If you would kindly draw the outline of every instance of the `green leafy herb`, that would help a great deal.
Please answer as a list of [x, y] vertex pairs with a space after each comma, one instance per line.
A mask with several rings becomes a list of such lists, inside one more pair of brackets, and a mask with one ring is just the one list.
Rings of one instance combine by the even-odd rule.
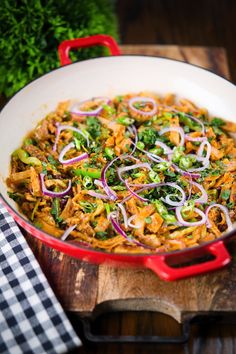
[[57, 222], [55, 223], [60, 223], [64, 220], [59, 216], [61, 212], [60, 207], [60, 199], [58, 198], [53, 198], [52, 203], [51, 211], [51, 215], [53, 216], [55, 221]]
[[108, 233], [103, 231], [98, 231], [100, 232], [96, 232], [95, 237], [100, 240], [105, 240], [109, 238], [108, 235]]
[[225, 123], [221, 118], [214, 118], [210, 121], [210, 125], [216, 127], [220, 127], [226, 124]]
[[164, 172], [165, 176], [171, 177], [172, 178], [176, 178], [176, 176], [175, 172], [169, 170], [165, 170]]
[[101, 134], [101, 124], [97, 117], [92, 116], [88, 116], [90, 117], [87, 117], [86, 122], [88, 127], [88, 131], [90, 134], [94, 139], [100, 136]]
[[21, 200], [23, 199], [23, 197], [20, 193], [14, 192], [9, 192], [8, 190], [7, 194], [8, 192], [8, 196], [16, 202], [18, 203], [22, 201]]
[[80, 151], [82, 147], [84, 147], [86, 144], [86, 140], [82, 135], [77, 132], [73, 132], [74, 140], [75, 145], [76, 149]]
[[154, 128], [150, 127], [142, 130], [138, 133], [139, 140], [145, 144], [146, 145], [150, 145], [148, 146], [154, 145], [156, 141], [158, 136], [158, 132]]
[[59, 164], [60, 163], [56, 160], [54, 158], [52, 155], [49, 155], [47, 158], [48, 162], [52, 165], [54, 166], [58, 166]]
[[[179, 119], [181, 123], [182, 123], [186, 126], [190, 128], [192, 130], [197, 131], [201, 131], [201, 126], [193, 120], [185, 115], [183, 112], [178, 112]], [[189, 113], [188, 113], [189, 115], [191, 114]]]
[[[0, 92], [8, 97], [13, 95], [17, 91], [35, 78], [54, 69], [59, 66], [59, 60], [57, 52], [58, 46], [63, 40], [84, 37], [100, 33], [107, 34], [117, 38], [117, 23], [114, 10], [115, 6], [113, 1], [107, 0], [79, 0], [75, 1], [59, 0], [50, 0], [46, 1], [40, 0], [28, 0], [16, 2], [12, 0], [0, 0], [0, 50], [1, 54], [0, 61]], [[104, 54], [108, 55], [108, 51], [101, 46], [97, 46], [92, 48], [84, 48], [81, 50], [70, 52], [71, 60], [81, 60], [93, 57], [98, 57]]]
[[42, 173], [46, 175], [47, 173], [47, 163], [46, 162], [42, 162]]
[[85, 213], [91, 213], [95, 211], [97, 207], [97, 204], [96, 203], [92, 203], [85, 201], [80, 201], [79, 203]]
[[234, 202], [231, 202], [227, 203], [228, 210], [229, 209], [233, 209], [235, 207], [235, 203]]
[[230, 190], [224, 190], [223, 192], [222, 190], [221, 197], [223, 200], [228, 200], [230, 196], [231, 192]]

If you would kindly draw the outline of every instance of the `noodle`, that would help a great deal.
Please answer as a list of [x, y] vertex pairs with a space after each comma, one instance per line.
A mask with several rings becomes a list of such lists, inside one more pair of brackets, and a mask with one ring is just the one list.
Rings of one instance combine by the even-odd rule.
[[[137, 95], [129, 94], [116, 97], [104, 105], [101, 98], [88, 100], [82, 107], [82, 113], [70, 112], [71, 102], [60, 102], [56, 111], [46, 116], [24, 140], [21, 147], [12, 153], [10, 173], [7, 182], [9, 196], [16, 201], [21, 212], [38, 227], [59, 239], [70, 226], [76, 225], [75, 229], [71, 232], [65, 242], [84, 242], [93, 248], [118, 253], [147, 253], [171, 251], [197, 246], [220, 237], [236, 220], [236, 144], [229, 132], [236, 132], [236, 125], [208, 115], [206, 109], [199, 108], [193, 103], [185, 99], [177, 101], [174, 95], [159, 96], [145, 92]], [[216, 206], [205, 216], [206, 208], [213, 204], [222, 204], [225, 208], [225, 213]], [[69, 143], [72, 147], [65, 154], [63, 163], [59, 162], [61, 152]], [[65, 129], [58, 132], [58, 126], [70, 126], [77, 129]], [[111, 165], [102, 177], [102, 172], [109, 161]], [[203, 187], [203, 192], [191, 182], [194, 181]], [[114, 227], [111, 221], [112, 216], [119, 227]], [[180, 208], [181, 218], [178, 218], [177, 208]], [[164, 128], [169, 128], [162, 134], [158, 133]], [[96, 115], [89, 114], [94, 111], [99, 111]], [[134, 97], [136, 103], [130, 105]], [[45, 177], [40, 181], [40, 173]], [[201, 131], [203, 123], [205, 132]], [[128, 171], [123, 168], [131, 166]], [[183, 137], [184, 145], [180, 145]], [[162, 146], [169, 147], [166, 151]]]

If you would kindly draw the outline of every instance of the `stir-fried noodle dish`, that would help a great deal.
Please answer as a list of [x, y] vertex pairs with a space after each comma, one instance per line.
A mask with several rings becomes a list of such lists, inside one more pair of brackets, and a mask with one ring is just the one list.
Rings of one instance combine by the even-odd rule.
[[200, 108], [186, 99], [177, 99], [171, 94], [161, 97], [152, 93], [143, 92], [138, 94], [129, 94], [109, 99], [105, 97], [92, 98], [82, 102], [61, 102], [55, 111], [47, 115], [24, 140], [20, 148], [12, 153], [10, 171], [7, 181], [9, 196], [16, 201], [21, 212], [36, 226], [49, 234], [68, 242], [109, 252], [124, 253], [144, 253], [167, 252], [193, 247], [214, 240], [233, 228], [233, 224], [236, 220], [236, 145], [232, 134], [236, 132], [236, 124], [209, 115], [205, 108]]

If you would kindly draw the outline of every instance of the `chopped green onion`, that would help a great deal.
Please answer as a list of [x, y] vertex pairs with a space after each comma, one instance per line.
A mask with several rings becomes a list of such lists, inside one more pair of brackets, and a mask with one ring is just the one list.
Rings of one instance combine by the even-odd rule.
[[83, 186], [87, 189], [91, 189], [93, 186], [92, 178], [91, 177], [87, 175], [87, 176], [84, 177], [82, 181]]
[[164, 153], [164, 149], [160, 147], [156, 147], [149, 150], [149, 152], [151, 152], [153, 154], [158, 155], [158, 156], [163, 154]]
[[171, 224], [177, 222], [177, 220], [175, 216], [171, 214], [163, 214], [163, 216], [162, 214], [163, 218], [167, 224]]
[[104, 152], [107, 158], [109, 158], [111, 161], [114, 157], [114, 150], [108, 147], [107, 146], [104, 150]]
[[105, 104], [102, 106], [103, 108], [109, 115], [110, 116], [114, 115], [116, 112], [116, 110], [112, 107], [106, 104]]
[[157, 211], [165, 221], [168, 224], [177, 222], [177, 221], [174, 215], [170, 214], [167, 209], [162, 202], [158, 200], [154, 200], [153, 203], [154, 203], [157, 210]]
[[152, 181], [155, 183], [160, 183], [161, 181], [160, 176], [156, 172], [152, 170], [152, 171], [149, 172], [149, 177], [151, 180]]
[[168, 214], [168, 210], [167, 209], [162, 202], [158, 200], [155, 200], [153, 201], [157, 210], [160, 215], [167, 214]]
[[185, 156], [184, 155], [184, 150], [186, 149], [182, 146], [177, 146], [179, 147], [175, 147], [173, 150], [172, 159], [172, 161], [176, 163], [180, 161], [181, 157]]
[[21, 149], [17, 149], [13, 154], [13, 156], [18, 157], [20, 161], [24, 162], [23, 163], [35, 166], [41, 166], [41, 162], [38, 158], [34, 157], [30, 157], [28, 153], [25, 150]]
[[194, 200], [191, 200], [187, 201], [183, 207], [181, 209], [181, 213], [184, 218], [186, 218], [188, 216], [189, 212], [192, 212], [194, 210], [195, 206], [195, 202]]
[[76, 176], [81, 176], [85, 177], [87, 176], [92, 178], [97, 179], [101, 178], [101, 171], [97, 169], [87, 168], [82, 169], [78, 168], [73, 171]]
[[143, 150], [145, 148], [145, 144], [143, 142], [139, 141], [138, 141], [136, 146], [138, 147], [136, 148]]
[[151, 224], [152, 222], [152, 221], [151, 217], [147, 217], [146, 216], [145, 221], [147, 224]]
[[191, 156], [182, 156], [179, 161], [179, 167], [182, 169], [186, 169], [184, 170], [191, 168], [193, 164], [193, 162], [196, 162], [196, 158], [194, 158]]
[[163, 162], [165, 161], [161, 162], [155, 165], [153, 168], [155, 171], [165, 171], [169, 169], [171, 165], [171, 163], [167, 162]]
[[123, 125], [128, 126], [134, 123], [135, 120], [133, 118], [127, 117], [119, 117], [117, 120], [118, 123]]

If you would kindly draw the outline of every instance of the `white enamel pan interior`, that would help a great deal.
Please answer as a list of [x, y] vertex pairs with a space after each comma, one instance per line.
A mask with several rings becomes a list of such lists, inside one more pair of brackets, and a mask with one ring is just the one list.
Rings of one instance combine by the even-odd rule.
[[17, 209], [15, 203], [8, 197], [5, 180], [8, 175], [11, 154], [21, 143], [26, 134], [35, 127], [37, 123], [56, 107], [59, 102], [70, 99], [77, 100], [83, 100], [97, 96], [107, 96], [111, 97], [120, 94], [143, 91], [151, 91], [161, 94], [172, 93], [191, 100], [199, 106], [207, 108], [211, 114], [231, 121], [236, 122], [236, 88], [232, 83], [210, 72], [195, 66], [173, 60], [155, 57], [135, 56], [118, 56], [93, 59], [59, 68], [43, 76], [29, 84], [15, 95], [2, 110], [0, 114], [0, 192], [5, 200], [13, 209]]

